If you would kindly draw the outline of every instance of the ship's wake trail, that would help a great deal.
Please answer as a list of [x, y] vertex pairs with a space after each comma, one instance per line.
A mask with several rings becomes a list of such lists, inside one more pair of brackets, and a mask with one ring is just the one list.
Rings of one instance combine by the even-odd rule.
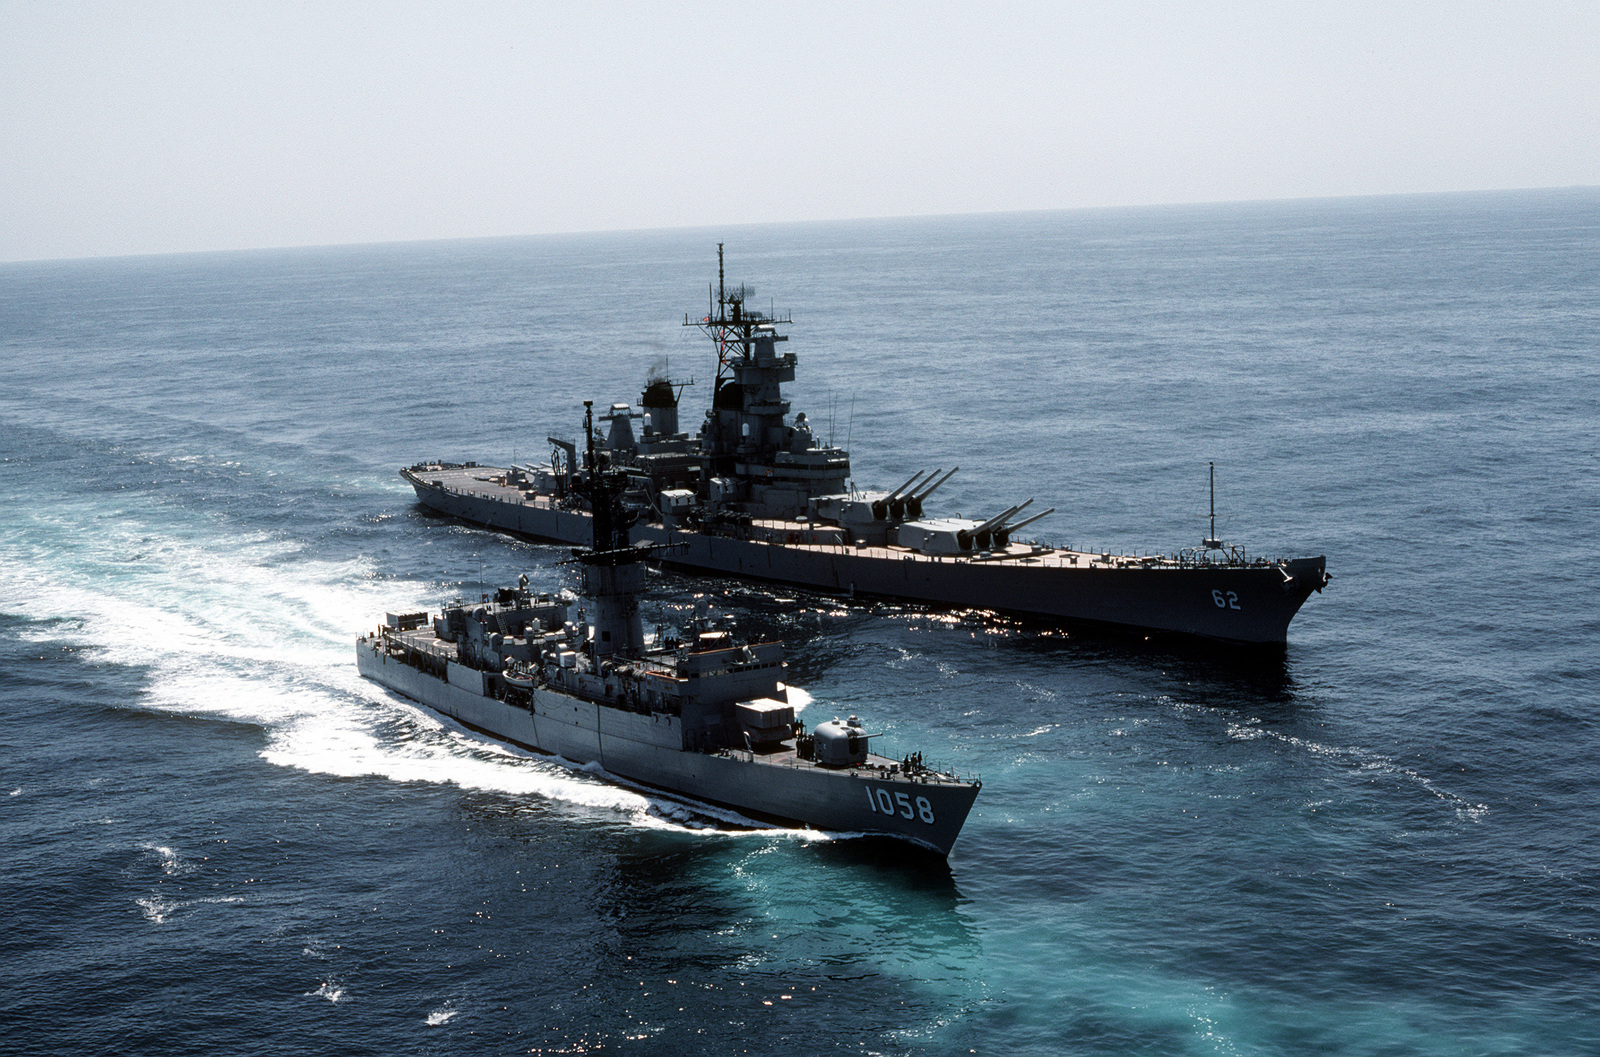
[[1433, 779], [1387, 755], [1362, 748], [1331, 745], [1264, 727], [1257, 721], [1228, 724], [1228, 737], [1242, 741], [1266, 740], [1295, 749], [1342, 766], [1348, 774], [1364, 780], [1379, 778], [1397, 779], [1426, 793], [1450, 809], [1459, 821], [1481, 823], [1490, 813], [1489, 805], [1471, 800], [1442, 787]]
[[710, 833], [738, 824], [769, 834], [732, 814], [612, 783], [604, 776], [506, 748], [443, 721], [358, 676], [354, 660], [355, 637], [385, 611], [435, 609], [445, 586], [380, 578], [369, 559], [322, 560], [269, 532], [230, 532], [122, 511], [89, 524], [72, 515], [24, 514], [26, 526], [0, 540], [0, 610], [24, 618], [15, 633], [28, 641], [69, 648], [87, 665], [121, 673], [119, 706], [219, 718], [259, 726], [267, 738], [259, 755], [274, 764], [320, 774], [451, 785], [600, 812], [623, 823]]

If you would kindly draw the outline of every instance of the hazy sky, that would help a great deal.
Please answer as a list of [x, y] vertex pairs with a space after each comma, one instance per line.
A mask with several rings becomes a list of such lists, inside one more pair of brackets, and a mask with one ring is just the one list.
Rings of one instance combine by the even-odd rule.
[[592, 230], [1134, 204], [1600, 184], [1600, 0], [1580, 3], [785, 3], [175, 4], [0, 1], [0, 260]]

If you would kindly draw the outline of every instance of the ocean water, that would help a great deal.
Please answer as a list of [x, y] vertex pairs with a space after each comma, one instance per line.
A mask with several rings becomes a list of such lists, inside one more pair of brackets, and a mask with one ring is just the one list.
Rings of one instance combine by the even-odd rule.
[[[1577, 190], [885, 221], [0, 265], [0, 891], [0, 1033], [9, 1054], [1600, 1054], [1600, 617], [1600, 356], [1600, 191]], [[1218, 533], [1256, 554], [1327, 554], [1333, 583], [1304, 607], [1281, 654], [1096, 634], [654, 574], [646, 611], [672, 623], [705, 594], [717, 611], [785, 640], [809, 720], [857, 712], [900, 751], [983, 777], [983, 794], [946, 866], [874, 842], [717, 824], [706, 812], [497, 746], [432, 718], [355, 675], [353, 639], [390, 609], [421, 608], [525, 572], [542, 586], [570, 582], [562, 553], [425, 515], [394, 471], [421, 458], [539, 459], [549, 433], [576, 434], [583, 400], [633, 401], [652, 366], [686, 380], [685, 422], [706, 406], [715, 363], [696, 330], [719, 239], [756, 302], [793, 315], [794, 408], [853, 451], [857, 484], [890, 487], [919, 470], [960, 465], [938, 505], [973, 516], [1036, 496], [1041, 540], [1168, 553], [1207, 534], [1207, 463], [1217, 464]]]

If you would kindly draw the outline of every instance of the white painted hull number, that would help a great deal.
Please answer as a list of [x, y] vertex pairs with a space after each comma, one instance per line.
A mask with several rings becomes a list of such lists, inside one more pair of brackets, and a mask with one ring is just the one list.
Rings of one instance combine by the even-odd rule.
[[917, 819], [926, 824], [934, 824], [935, 818], [929, 799], [923, 796], [917, 796], [914, 802], [905, 791], [892, 792], [885, 788], [874, 789], [869, 785], [867, 788], [869, 807], [873, 812], [893, 816], [898, 816], [907, 820]]

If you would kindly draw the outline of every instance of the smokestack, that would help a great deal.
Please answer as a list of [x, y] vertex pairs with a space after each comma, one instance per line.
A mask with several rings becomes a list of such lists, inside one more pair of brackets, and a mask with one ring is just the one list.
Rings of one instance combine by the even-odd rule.
[[672, 384], [664, 378], [657, 378], [649, 381], [641, 396], [641, 404], [650, 421], [650, 428], [655, 434], [666, 435], [676, 434], [679, 430], [678, 421], [678, 396]]

